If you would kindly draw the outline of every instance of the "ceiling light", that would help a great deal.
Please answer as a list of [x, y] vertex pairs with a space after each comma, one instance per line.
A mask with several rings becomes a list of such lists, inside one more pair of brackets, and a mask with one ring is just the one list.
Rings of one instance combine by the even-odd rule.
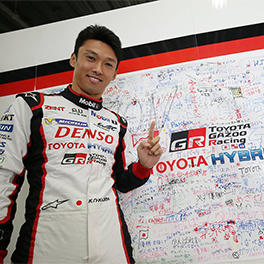
[[223, 8], [227, 6], [227, 0], [212, 0], [212, 6], [217, 9], [219, 9]]

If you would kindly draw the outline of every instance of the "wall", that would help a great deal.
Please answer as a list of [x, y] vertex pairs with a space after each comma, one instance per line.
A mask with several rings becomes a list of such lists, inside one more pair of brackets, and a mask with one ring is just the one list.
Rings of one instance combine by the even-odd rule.
[[[71, 71], [40, 74], [45, 65], [52, 66], [54, 61], [64, 62], [70, 56], [77, 33], [88, 24], [93, 23], [105, 24], [120, 36], [126, 49], [127, 59], [120, 64], [120, 74], [116, 81], [110, 84], [105, 93], [105, 105], [118, 111], [128, 119], [134, 147], [144, 138], [151, 120], [156, 120], [156, 134], [160, 133], [164, 154], [161, 160], [153, 169], [153, 174], [147, 184], [137, 190], [121, 196], [121, 202], [131, 233], [135, 257], [138, 263], [230, 263], [234, 261], [241, 263], [263, 263], [264, 224], [263, 219], [263, 159], [262, 142], [263, 128], [262, 124], [264, 83], [263, 66], [264, 61], [263, 20], [263, 1], [235, 0], [225, 2], [224, 8], [213, 8], [212, 1], [175, 1], [164, 0], [156, 2], [70, 20], [0, 35], [1, 51], [0, 76], [9, 82], [0, 81], [0, 113], [4, 112], [14, 97], [13, 92], [40, 90], [50, 87], [54, 90], [69, 82], [71, 77]], [[10, 249], [14, 247], [15, 236], [24, 213], [19, 211]], [[27, 192], [26, 185], [20, 196], [19, 204], [23, 205], [23, 199]], [[21, 74], [27, 75], [27, 81], [20, 78]], [[142, 55], [132, 56], [133, 50]]]

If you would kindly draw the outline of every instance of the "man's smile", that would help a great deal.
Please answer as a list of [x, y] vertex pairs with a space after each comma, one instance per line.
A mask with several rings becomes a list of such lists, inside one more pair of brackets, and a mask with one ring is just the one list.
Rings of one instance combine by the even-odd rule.
[[104, 81], [103, 80], [94, 76], [89, 75], [85, 75], [90, 79], [91, 82], [96, 84], [97, 83]]

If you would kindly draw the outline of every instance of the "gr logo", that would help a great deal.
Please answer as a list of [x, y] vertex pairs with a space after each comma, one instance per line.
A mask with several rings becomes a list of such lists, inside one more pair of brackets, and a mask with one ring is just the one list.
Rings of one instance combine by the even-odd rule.
[[61, 163], [62, 165], [79, 164], [85, 164], [87, 155], [86, 153], [75, 153], [73, 154], [65, 154], [63, 159]]
[[173, 152], [180, 151], [188, 149], [191, 149], [205, 147], [206, 129], [207, 128], [198, 128], [200, 129], [195, 129], [184, 131], [173, 133], [172, 132], [169, 152]]

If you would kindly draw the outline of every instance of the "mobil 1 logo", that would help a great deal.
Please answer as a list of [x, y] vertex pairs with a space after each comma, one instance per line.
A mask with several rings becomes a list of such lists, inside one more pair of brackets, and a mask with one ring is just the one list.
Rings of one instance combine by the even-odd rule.
[[197, 128], [199, 129], [185, 130], [187, 131], [176, 132], [171, 134], [171, 139], [169, 148], [169, 152], [173, 152], [180, 151], [188, 149], [200, 148], [205, 147], [206, 132], [206, 128]]

